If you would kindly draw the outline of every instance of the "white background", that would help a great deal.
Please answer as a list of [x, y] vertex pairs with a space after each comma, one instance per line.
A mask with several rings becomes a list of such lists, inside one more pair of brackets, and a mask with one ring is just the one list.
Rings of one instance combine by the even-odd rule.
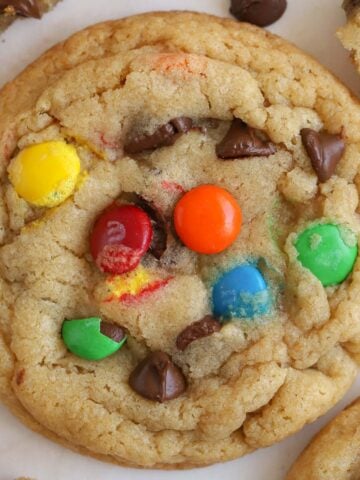
[[[282, 480], [288, 468], [315, 432], [360, 392], [360, 379], [344, 400], [327, 415], [311, 426], [280, 444], [258, 452], [234, 462], [189, 472], [185, 471], [168, 472], [132, 470], [105, 464], [73, 453], [27, 430], [1, 406], [0, 409], [0, 480], [11, 480], [22, 475], [31, 476], [39, 480], [117, 480], [121, 478], [128, 480], [187, 480], [190, 475], [197, 480], [218, 480], [222, 478], [229, 480]], [[103, 20], [126, 16], [144, 11], [182, 9], [203, 11], [224, 16], [228, 15], [229, 0], [63, 0], [54, 11], [48, 14], [40, 21], [29, 19], [16, 22], [0, 37], [0, 86], [9, 80], [47, 48], [85, 26]], [[345, 18], [340, 6], [342, 0], [288, 0], [289, 6], [283, 18], [269, 29], [274, 32], [280, 34], [317, 58], [356, 92], [360, 93], [360, 81], [351, 65], [347, 54], [334, 36], [336, 29], [345, 22]]]

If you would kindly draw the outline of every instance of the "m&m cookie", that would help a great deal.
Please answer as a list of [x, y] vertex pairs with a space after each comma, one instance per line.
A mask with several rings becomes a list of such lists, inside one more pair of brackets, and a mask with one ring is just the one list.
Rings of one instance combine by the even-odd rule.
[[[187, 12], [159, 12], [100, 24], [76, 35], [47, 53], [0, 92], [0, 395], [26, 423], [75, 450], [130, 467], [180, 469], [227, 461], [280, 441], [327, 412], [345, 394], [356, 376], [360, 347], [359, 160], [360, 105], [350, 92], [313, 60], [283, 40], [248, 24]], [[262, 25], [276, 19], [283, 12], [284, 2], [253, 2], [247, 17], [254, 22], [260, 3], [267, 6]], [[241, 2], [234, 2], [233, 12], [242, 16]]]

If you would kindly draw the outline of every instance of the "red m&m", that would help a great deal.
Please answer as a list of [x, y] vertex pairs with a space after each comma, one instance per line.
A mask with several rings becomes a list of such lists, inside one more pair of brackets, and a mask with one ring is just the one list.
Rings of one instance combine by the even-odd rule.
[[214, 185], [202, 185], [193, 189], [184, 195], [176, 206], [174, 214], [174, 220], [176, 232], [184, 244], [190, 249], [203, 254], [215, 254], [221, 252], [227, 248], [235, 241], [241, 230], [242, 218], [242, 214], [241, 209], [234, 197], [226, 190]]
[[133, 205], [118, 205], [114, 204], [102, 213], [95, 223], [93, 229], [90, 240], [90, 250], [93, 258], [101, 271], [116, 274], [123, 274], [136, 268], [140, 262], [143, 256], [149, 248], [153, 235], [153, 231], [150, 218], [141, 208]]

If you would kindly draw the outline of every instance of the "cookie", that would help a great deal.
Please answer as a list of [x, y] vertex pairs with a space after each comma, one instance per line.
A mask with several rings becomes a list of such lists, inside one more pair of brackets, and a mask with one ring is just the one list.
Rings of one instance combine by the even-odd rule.
[[281, 39], [251, 25], [194, 13], [154, 13], [93, 26], [49, 51], [0, 92], [1, 216], [2, 220], [0, 260], [2, 291], [0, 389], [2, 399], [27, 425], [70, 448], [122, 465], [164, 468], [186, 468], [228, 460], [283, 439], [326, 412], [342, 397], [355, 378], [359, 335], [358, 189], [360, 108], [349, 92], [320, 65]]
[[360, 2], [357, 0], [347, 0], [343, 2], [343, 7], [347, 15], [347, 23], [342, 27], [338, 30], [337, 35], [339, 39], [342, 43], [345, 48], [350, 51], [352, 59], [357, 69], [360, 71], [360, 41], [359, 37], [360, 25]]
[[55, 6], [55, 5], [60, 0], [0, 0], [0, 33], [12, 23], [16, 18], [21, 17], [30, 17], [40, 19], [44, 13], [48, 11]]
[[360, 400], [358, 399], [336, 417], [324, 428], [317, 434], [292, 467], [286, 478], [290, 480], [294, 479], [298, 480], [310, 478], [316, 480], [330, 480], [334, 479], [343, 480], [350, 480], [359, 478], [360, 472], [359, 450], [360, 448], [360, 430], [359, 426], [360, 416]]

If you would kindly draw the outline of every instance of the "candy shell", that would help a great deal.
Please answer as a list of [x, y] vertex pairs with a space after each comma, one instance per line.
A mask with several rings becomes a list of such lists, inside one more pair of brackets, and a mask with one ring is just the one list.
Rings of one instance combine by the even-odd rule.
[[122, 274], [135, 269], [138, 265], [150, 246], [153, 235], [153, 230], [150, 217], [140, 208], [134, 205], [120, 205], [114, 204], [102, 213], [96, 221], [91, 234], [90, 241], [90, 251], [97, 265], [101, 271], [116, 274]]
[[355, 235], [348, 229], [331, 223], [319, 224], [308, 228], [299, 235], [295, 243], [295, 246], [298, 252], [298, 260], [318, 278], [324, 286], [337, 285], [343, 282], [349, 275], [352, 271], [358, 254], [358, 248]]
[[8, 168], [9, 178], [14, 188], [18, 195], [31, 204], [42, 207], [53, 207], [58, 205], [65, 201], [74, 191], [80, 171], [80, 160], [74, 147], [62, 141], [52, 141], [30, 146], [22, 150], [11, 162]]
[[242, 221], [242, 214], [241, 209], [234, 197], [227, 191], [215, 185], [201, 185], [187, 192], [176, 205], [174, 213], [174, 221], [176, 232], [184, 244], [190, 249], [196, 252], [204, 254], [214, 254], [222, 252], [234, 242], [240, 233]]
[[212, 294], [213, 306], [213, 312], [215, 316], [227, 320], [233, 318], [252, 318], [264, 315], [270, 312], [271, 304], [271, 298], [269, 290], [265, 280], [262, 274], [255, 266], [248, 264], [243, 264], [232, 269], [221, 276], [214, 285]]
[[[78, 357], [93, 361], [101, 360], [117, 352], [126, 342], [126, 336], [120, 327], [102, 322], [100, 318], [95, 317], [76, 320], [64, 320], [62, 328], [62, 338], [68, 350]], [[117, 340], [116, 342], [113, 338]]]

